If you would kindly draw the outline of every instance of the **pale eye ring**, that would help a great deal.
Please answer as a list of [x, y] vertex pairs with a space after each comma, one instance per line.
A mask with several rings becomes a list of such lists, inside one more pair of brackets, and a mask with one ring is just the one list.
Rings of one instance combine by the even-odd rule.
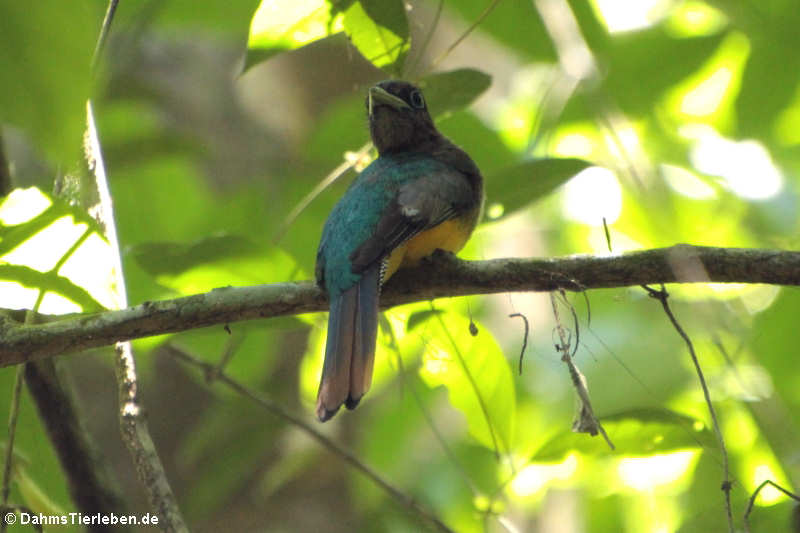
[[425, 107], [425, 103], [421, 91], [415, 90], [410, 93], [409, 98], [411, 104], [414, 108], [421, 109]]

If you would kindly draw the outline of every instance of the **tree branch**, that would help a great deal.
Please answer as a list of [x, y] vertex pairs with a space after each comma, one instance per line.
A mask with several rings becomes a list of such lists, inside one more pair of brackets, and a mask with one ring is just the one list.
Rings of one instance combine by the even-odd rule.
[[[398, 272], [384, 288], [380, 304], [385, 307], [434, 298], [508, 292], [566, 290], [574, 291], [664, 283], [726, 282], [800, 285], [800, 252], [773, 250], [703, 247], [681, 244], [676, 246], [605, 257], [577, 256], [553, 259], [499, 259], [484, 261], [463, 261], [444, 253], [436, 253], [428, 264]], [[175, 299], [144, 303], [127, 309], [64, 317], [37, 316], [40, 324], [24, 326], [17, 311], [0, 310], [0, 367], [115, 343], [120, 341], [245, 320], [323, 311], [327, 309], [326, 295], [310, 281], [294, 283], [279, 283], [256, 286], [219, 288], [209, 292]]]
[[218, 367], [199, 360], [184, 352], [168, 345], [168, 353], [175, 358], [204, 370], [209, 385], [215, 381], [219, 381], [243, 397], [252, 401], [273, 415], [294, 426], [316, 441], [322, 446], [361, 473], [390, 496], [399, 504], [422, 519], [438, 531], [449, 533], [454, 532], [443, 521], [412, 497], [393, 485], [374, 470], [359, 459], [356, 455], [342, 447], [316, 428], [320, 427], [310, 424], [302, 418], [293, 414], [277, 403], [265, 396], [245, 386], [230, 377]]

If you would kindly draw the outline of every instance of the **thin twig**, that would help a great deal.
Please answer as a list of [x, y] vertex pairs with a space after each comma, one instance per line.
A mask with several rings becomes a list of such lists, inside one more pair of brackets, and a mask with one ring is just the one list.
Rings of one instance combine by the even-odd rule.
[[570, 353], [570, 344], [566, 330], [561, 322], [556, 299], [551, 291], [550, 296], [554, 316], [556, 323], [556, 330], [560, 339], [560, 343], [556, 348], [561, 354], [561, 359], [567, 366], [573, 384], [580, 400], [580, 410], [579, 417], [573, 426], [574, 431], [587, 432], [594, 436], [599, 432], [612, 450], [616, 449], [599, 420], [594, 413], [585, 383], [585, 379], [572, 360]]
[[770, 485], [792, 499], [800, 503], [800, 496], [782, 487], [771, 480], [767, 479], [762, 482], [755, 490], [748, 500], [748, 504], [745, 512], [743, 516], [744, 527], [746, 533], [750, 533], [749, 517], [753, 509], [755, 501], [760, 492], [766, 485]]
[[713, 405], [703, 372], [691, 341], [689, 337], [680, 325], [672, 312], [668, 302], [669, 295], [662, 283], [660, 291], [643, 285], [649, 296], [659, 301], [670, 321], [687, 346], [698, 376], [707, 406], [709, 410], [714, 430], [721, 451], [724, 479], [721, 488], [724, 494], [728, 529], [730, 533], [734, 532], [734, 528], [730, 495], [732, 484], [729, 469], [729, 461], [724, 440]]
[[508, 314], [509, 318], [518, 317], [522, 319], [524, 323], [524, 331], [523, 342], [520, 353], [519, 360], [519, 374], [522, 375], [523, 369], [523, 359], [527, 345], [528, 341], [529, 333], [529, 323], [527, 317], [521, 313], [516, 313]]
[[5, 152], [4, 141], [2, 133], [2, 129], [0, 126], [0, 197], [4, 197], [10, 193], [13, 187], [10, 172], [10, 167], [6, 158]]
[[112, 22], [119, 2], [119, 0], [110, 0], [107, 8], [93, 55], [91, 63], [91, 68], [92, 72], [96, 72], [97, 65], [104, 49], [110, 28]]
[[355, 166], [369, 151], [373, 146], [371, 142], [368, 142], [359, 149], [352, 157], [347, 159], [334, 169], [313, 188], [292, 210], [284, 220], [273, 238], [273, 244], [277, 244], [285, 235], [289, 228], [300, 214], [308, 207], [313, 200], [351, 168]]
[[[219, 372], [216, 376], [216, 382], [222, 383], [242, 396], [254, 402], [273, 415], [296, 427], [364, 475], [408, 510], [427, 521], [439, 531], [446, 532], [454, 531], [443, 523], [440, 519], [409, 495], [404, 493], [383, 478], [376, 472], [362, 462], [351, 452], [343, 448], [298, 416], [291, 413], [274, 401], [243, 385], [223, 372]], [[215, 366], [195, 358], [172, 345], [167, 344], [165, 348], [170, 355], [182, 361], [203, 370], [206, 374], [214, 373], [218, 370]]]
[[211, 384], [217, 375], [224, 371], [230, 361], [244, 341], [246, 336], [238, 331], [236, 335], [231, 334], [229, 326], [227, 332], [231, 335], [227, 340], [219, 361], [216, 366], [216, 370], [214, 373], [207, 375], [208, 383]]
[[[572, 304], [567, 298], [564, 289], [558, 289], [558, 295], [570, 311], [573, 321], [575, 336], [574, 348], [570, 357], [574, 358], [580, 345], [580, 326], [578, 316], [574, 306]], [[588, 304], [588, 297], [585, 291], [582, 293]]]
[[420, 61], [423, 57], [434, 33], [437, 28], [443, 8], [444, 0], [439, 0], [433, 19], [426, 33], [423, 41], [405, 74], [407, 78], [411, 76], [418, 66]]
[[492, 0], [492, 2], [482, 11], [474, 22], [444, 51], [440, 54], [432, 64], [430, 70], [434, 70], [439, 64], [444, 59], [465, 39], [473, 32], [494, 9], [499, 4], [500, 0]]
[[602, 219], [602, 220], [607, 246], [609, 252], [612, 253], [612, 249], [611, 238], [609, 229], [605, 215]]

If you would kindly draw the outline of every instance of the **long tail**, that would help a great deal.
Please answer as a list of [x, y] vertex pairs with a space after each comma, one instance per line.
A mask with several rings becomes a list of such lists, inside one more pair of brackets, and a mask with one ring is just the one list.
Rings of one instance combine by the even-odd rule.
[[377, 333], [380, 267], [377, 265], [364, 272], [362, 278], [352, 287], [331, 299], [326, 348], [321, 380], [317, 400], [316, 413], [320, 421], [324, 422], [334, 416], [343, 403], [349, 409], [354, 409], [371, 385]]

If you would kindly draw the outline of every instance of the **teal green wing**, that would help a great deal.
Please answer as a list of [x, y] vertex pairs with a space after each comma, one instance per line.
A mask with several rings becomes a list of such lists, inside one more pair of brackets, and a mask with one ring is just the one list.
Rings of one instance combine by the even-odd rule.
[[474, 203], [472, 191], [464, 174], [434, 159], [430, 159], [419, 171], [416, 178], [400, 186], [397, 193], [385, 208], [371, 236], [360, 245], [351, 255], [352, 270], [357, 273], [365, 271], [392, 252], [398, 246], [418, 233], [436, 226], [447, 220], [457, 217]]
[[356, 284], [365, 270], [376, 265], [397, 246], [418, 232], [438, 224], [456, 215], [461, 207], [470, 202], [470, 193], [464, 175], [430, 156], [417, 154], [380, 157], [361, 173], [332, 211], [325, 225], [317, 255], [316, 276], [318, 284], [332, 294], [339, 294]]

